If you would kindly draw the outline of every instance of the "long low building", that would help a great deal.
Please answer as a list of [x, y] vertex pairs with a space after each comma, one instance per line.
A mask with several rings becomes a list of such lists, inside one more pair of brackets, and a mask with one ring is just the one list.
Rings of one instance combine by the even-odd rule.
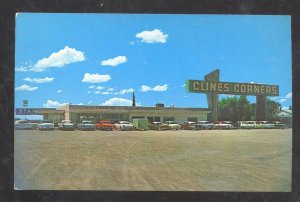
[[[49, 119], [54, 121], [54, 123], [57, 123], [64, 119], [71, 120], [75, 123], [79, 122], [81, 117], [91, 117], [97, 122], [101, 120], [109, 120], [115, 122], [121, 120], [127, 121], [131, 121], [136, 118], [147, 118], [150, 122], [155, 121], [165, 122], [166, 121], [174, 121], [179, 123], [183, 123], [185, 121], [201, 121], [207, 120], [207, 116], [210, 111], [206, 108], [188, 108], [166, 107], [162, 105], [157, 105], [154, 107], [130, 106], [102, 106], [80, 105], [74, 105], [68, 104], [55, 110], [51, 109], [43, 108], [45, 109], [38, 108], [34, 114], [34, 112], [26, 115], [44, 115], [44, 119]], [[24, 115], [24, 113], [19, 113], [23, 108], [17, 110], [17, 115]]]

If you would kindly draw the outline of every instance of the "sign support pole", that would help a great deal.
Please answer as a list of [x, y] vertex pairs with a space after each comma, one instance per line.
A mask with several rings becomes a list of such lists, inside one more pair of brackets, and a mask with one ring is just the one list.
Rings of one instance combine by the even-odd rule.
[[[214, 93], [207, 93], [206, 95], [207, 97], [208, 107], [211, 111], [211, 115], [210, 119], [212, 119], [209, 121], [214, 121], [218, 120], [218, 94]], [[218, 69], [208, 74], [204, 77], [206, 82], [207, 81], [218, 82], [219, 80], [219, 74], [220, 70]]]

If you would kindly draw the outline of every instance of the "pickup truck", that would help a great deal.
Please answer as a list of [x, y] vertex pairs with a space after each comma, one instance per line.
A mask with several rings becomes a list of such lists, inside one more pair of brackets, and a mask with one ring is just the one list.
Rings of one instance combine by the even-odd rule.
[[103, 130], [111, 130], [115, 129], [115, 128], [114, 124], [109, 121], [99, 121], [96, 125], [96, 129]]

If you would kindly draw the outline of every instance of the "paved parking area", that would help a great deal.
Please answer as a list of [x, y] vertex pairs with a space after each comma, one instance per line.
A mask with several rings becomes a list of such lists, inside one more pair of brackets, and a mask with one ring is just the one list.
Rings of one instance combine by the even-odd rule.
[[52, 190], [128, 190], [198, 191], [291, 191], [292, 129], [280, 129], [262, 130], [254, 129], [248, 130], [174, 131], [55, 131], [21, 130], [15, 131], [14, 137], [15, 141], [15, 169], [15, 185], [17, 189]]

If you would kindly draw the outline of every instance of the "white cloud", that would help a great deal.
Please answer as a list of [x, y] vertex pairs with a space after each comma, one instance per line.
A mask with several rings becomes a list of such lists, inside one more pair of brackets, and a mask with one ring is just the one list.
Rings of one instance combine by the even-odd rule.
[[283, 109], [281, 110], [289, 110], [289, 107], [285, 106], [281, 108]]
[[184, 87], [186, 86], [185, 82], [181, 87], [185, 88]]
[[95, 91], [94, 93], [96, 94], [100, 94], [102, 92], [100, 91]]
[[57, 52], [53, 52], [49, 57], [38, 60], [37, 62], [31, 70], [31, 71], [40, 72], [41, 72], [51, 67], [62, 67], [65, 65], [78, 62], [84, 61], [85, 59], [84, 53], [73, 48], [71, 48], [67, 46], [65, 46], [64, 49], [62, 49]]
[[107, 90], [109, 91], [113, 91], [115, 89], [113, 88], [108, 88]]
[[162, 85], [156, 85], [156, 86], [152, 88], [146, 85], [142, 85], [140, 89], [140, 91], [144, 92], [153, 91], [166, 91], [168, 89], [168, 85], [166, 84]]
[[93, 92], [92, 91], [88, 91], [89, 94]]
[[48, 101], [44, 104], [43, 105], [44, 107], [49, 108], [57, 108], [68, 104], [70, 103], [59, 103], [58, 101], [46, 100]]
[[97, 73], [95, 74], [85, 73], [83, 78], [82, 81], [82, 82], [93, 83], [97, 83], [106, 82], [110, 80], [111, 79], [110, 75], [105, 75], [97, 74]]
[[112, 98], [108, 100], [101, 104], [101, 105], [110, 106], [131, 106], [132, 104], [132, 100], [124, 99], [125, 98], [120, 98], [114, 97], [116, 98]]
[[89, 100], [88, 105], [92, 103], [92, 101], [90, 101]]
[[283, 99], [285, 98], [281, 99], [280, 98], [279, 103], [282, 103], [286, 101], [288, 99]]
[[143, 31], [139, 33], [136, 34], [136, 37], [140, 39], [141, 39], [142, 42], [149, 43], [165, 43], [169, 35], [165, 34], [158, 29], [154, 29], [153, 31]]
[[63, 91], [61, 90], [57, 90], [57, 93], [61, 93]]
[[107, 92], [103, 92], [100, 94], [107, 95], [111, 94], [113, 93]]
[[99, 86], [95, 88], [98, 90], [102, 90], [106, 87], [102, 86]]
[[16, 87], [15, 90], [18, 91], [33, 91], [38, 89], [38, 87], [33, 87], [26, 85], [21, 85], [23, 86]]
[[128, 89], [124, 89], [120, 91], [120, 94], [126, 94], [134, 92], [134, 89], [132, 88]]
[[158, 85], [156, 86], [151, 90], [156, 91], [166, 91], [168, 89], [168, 85], [166, 84], [162, 85]]
[[30, 68], [23, 66], [19, 67], [14, 70], [17, 72], [25, 72], [29, 71]]
[[292, 98], [292, 92], [288, 93], [285, 97], [285, 98], [290, 99]]
[[96, 88], [94, 87], [96, 86], [92, 85], [88, 87], [91, 89], [92, 88]]
[[82, 101], [81, 103], [77, 104], [79, 105], [83, 105]]
[[54, 78], [53, 77], [49, 78], [50, 77], [40, 78], [32, 78], [28, 77], [22, 80], [34, 83], [46, 83], [53, 82]]
[[101, 61], [101, 65], [106, 66], [116, 66], [120, 64], [125, 63], [127, 60], [126, 56], [117, 56], [117, 57], [106, 60]]
[[140, 89], [142, 92], [146, 92], [151, 90], [152, 89], [148, 86], [144, 85], [142, 85]]

